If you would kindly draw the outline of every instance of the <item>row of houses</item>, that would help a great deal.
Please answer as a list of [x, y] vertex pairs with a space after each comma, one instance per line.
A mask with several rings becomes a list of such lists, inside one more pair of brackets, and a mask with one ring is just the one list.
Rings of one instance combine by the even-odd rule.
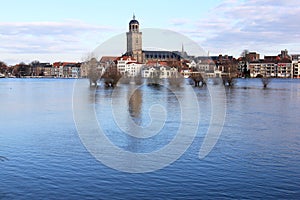
[[275, 56], [265, 56], [262, 60], [257, 52], [249, 52], [243, 57], [236, 59], [234, 57], [226, 55], [212, 56], [204, 56], [196, 57], [190, 56], [179, 61], [166, 61], [152, 60], [142, 64], [132, 57], [124, 55], [119, 57], [111, 56], [103, 56], [99, 61], [94, 58], [86, 62], [79, 63], [73, 62], [66, 62], [42, 63], [35, 61], [27, 65], [28, 64], [21, 63], [11, 67], [6, 71], [6, 75], [10, 75], [18, 77], [27, 77], [25, 76], [36, 77], [40, 76], [47, 77], [70, 78], [85, 78], [89, 77], [89, 73], [103, 74], [108, 66], [112, 65], [116, 67], [119, 73], [123, 76], [130, 77], [141, 76], [146, 78], [158, 73], [160, 74], [160, 78], [168, 78], [174, 76], [179, 72], [185, 77], [189, 77], [195, 73], [199, 73], [203, 74], [207, 77], [216, 77], [227, 76], [238, 77], [247, 75], [250, 77], [261, 77], [296, 78], [300, 78], [300, 54], [288, 55], [287, 50], [280, 51], [282, 52]]
[[9, 77], [11, 76], [14, 77], [46, 77], [73, 78], [77, 78], [81, 77], [81, 71], [80, 69], [81, 63], [69, 62], [56, 62], [52, 64], [48, 63], [33, 62], [29, 64], [21, 63], [16, 65], [9, 68], [5, 71], [5, 75]]
[[162, 77], [171, 77], [176, 70], [186, 77], [190, 76], [194, 73], [202, 72], [207, 77], [220, 77], [224, 76], [241, 77], [247, 75], [252, 78], [261, 77], [286, 78], [300, 78], [300, 54], [295, 54], [289, 55], [287, 50], [282, 50], [281, 53], [275, 56], [266, 56], [262, 59], [260, 59], [260, 55], [255, 52], [249, 52], [243, 57], [236, 59], [232, 56], [224, 55], [215, 56], [211, 57], [207, 56], [197, 57], [192, 57], [192, 59], [182, 60], [180, 62], [171, 64], [164, 61], [148, 63], [139, 63], [133, 58], [124, 56], [116, 58], [118, 70], [124, 75], [131, 77], [140, 74], [144, 77], [149, 77], [155, 70], [160, 72]]
[[34, 62], [29, 64], [25, 64], [23, 63], [13, 66], [11, 71], [9, 71], [9, 75], [20, 77], [43, 77], [66, 78], [87, 78], [89, 75], [89, 73], [94, 73], [103, 74], [105, 70], [108, 66], [112, 65], [116, 66], [118, 70], [122, 76], [130, 77], [141, 76], [146, 78], [150, 77], [154, 74], [160, 73], [160, 78], [168, 78], [176, 75], [177, 72], [179, 72], [186, 77], [188, 77], [196, 71], [199, 71], [209, 73], [214, 73], [216, 67], [212, 63], [208, 64], [206, 62], [198, 63], [197, 64], [193, 61], [184, 60], [181, 62], [177, 62], [169, 63], [166, 61], [150, 61], [146, 63], [140, 63], [135, 59], [130, 56], [112, 57], [114, 56], [103, 56], [99, 61], [92, 59], [86, 62], [79, 63], [71, 62], [54, 62], [53, 64], [47, 63]]
[[[296, 54], [288, 55], [288, 54], [287, 50], [282, 50], [281, 53], [276, 56], [264, 56], [264, 58], [259, 60], [259, 56], [257, 56], [249, 60], [247, 67], [250, 73], [250, 77], [262, 77], [283, 78], [300, 78], [300, 54]], [[252, 54], [254, 54], [253, 51]]]
[[165, 61], [158, 61], [156, 62], [150, 61], [144, 64], [143, 63], [139, 63], [133, 58], [129, 56], [121, 56], [123, 57], [118, 57], [116, 60], [116, 65], [118, 70], [123, 76], [132, 77], [140, 76], [145, 78], [149, 78], [155, 76], [159, 76], [159, 78], [167, 78], [176, 76], [178, 71], [178, 67], [170, 67], [168, 63]]
[[252, 77], [262, 77], [260, 76], [269, 77], [288, 78], [293, 78], [298, 75], [295, 74], [297, 74], [295, 70], [293, 70], [293, 66], [291, 62], [283, 60], [281, 60], [277, 62], [272, 62], [264, 60], [262, 61], [249, 63], [250, 75]]

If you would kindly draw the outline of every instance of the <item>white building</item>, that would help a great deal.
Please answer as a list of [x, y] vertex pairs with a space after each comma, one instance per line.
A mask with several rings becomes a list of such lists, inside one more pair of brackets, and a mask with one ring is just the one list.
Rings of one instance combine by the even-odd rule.
[[81, 77], [80, 71], [81, 73], [80, 66], [75, 65], [71, 67], [71, 77], [73, 78], [77, 78]]
[[151, 77], [156, 76], [160, 78], [165, 78], [176, 77], [178, 73], [178, 71], [175, 67], [161, 66], [144, 66], [142, 69], [142, 77], [146, 78], [150, 78]]
[[293, 78], [300, 78], [300, 60], [298, 61], [292, 61], [293, 74]]
[[282, 61], [284, 62], [277, 62], [279, 63], [273, 62], [257, 62], [249, 63], [250, 75], [253, 78], [262, 76], [269, 77], [288, 78], [292, 78], [293, 71], [292, 64], [291, 62], [286, 62]]
[[300, 54], [295, 54], [290, 56], [292, 56], [292, 67], [293, 73], [292, 71], [293, 77], [294, 78], [300, 78]]
[[249, 63], [250, 75], [250, 76], [254, 78], [257, 77], [261, 76], [270, 77], [276, 77], [277, 73], [276, 72], [277, 68], [277, 64], [273, 62], [252, 62], [254, 63]]
[[141, 74], [142, 64], [137, 62], [137, 60], [129, 56], [123, 56], [118, 58], [117, 59], [117, 68], [121, 74], [126, 76], [129, 77], [133, 77], [137, 76]]
[[292, 78], [292, 63], [288, 62], [283, 62], [285, 63], [278, 63], [277, 66], [277, 77], [282, 78]]
[[58, 69], [58, 77], [63, 77], [63, 65], [60, 65]]

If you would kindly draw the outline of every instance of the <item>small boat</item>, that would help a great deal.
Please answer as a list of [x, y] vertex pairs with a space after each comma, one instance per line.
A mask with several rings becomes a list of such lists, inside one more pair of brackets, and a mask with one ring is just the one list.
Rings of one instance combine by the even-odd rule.
[[1, 73], [0, 74], [0, 78], [5, 78], [5, 75]]

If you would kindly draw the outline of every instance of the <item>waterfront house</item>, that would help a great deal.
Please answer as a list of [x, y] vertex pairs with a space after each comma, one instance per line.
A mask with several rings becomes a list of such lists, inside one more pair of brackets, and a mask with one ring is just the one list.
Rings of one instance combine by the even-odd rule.
[[137, 62], [138, 61], [130, 56], [121, 56], [123, 57], [118, 57], [116, 60], [117, 64], [117, 68], [120, 73], [124, 76], [124, 75], [128, 77], [133, 77], [137, 76], [141, 74], [142, 64]]
[[292, 63], [292, 78], [300, 78], [300, 54], [293, 54], [291, 55]]
[[55, 71], [52, 65], [50, 63], [46, 65], [44, 65], [44, 76], [47, 77], [54, 77], [54, 71]]
[[173, 67], [166, 66], [162, 65], [154, 65], [156, 66], [150, 65], [144, 65], [141, 72], [142, 76], [142, 77], [146, 78], [150, 78], [154, 76], [157, 76], [159, 78], [163, 78], [161, 79], [167, 78], [176, 77], [178, 73], [178, 72], [177, 68]]
[[261, 76], [268, 77], [276, 77], [276, 71], [277, 65], [275, 62], [269, 61], [262, 60], [258, 61], [252, 62], [249, 63], [250, 77], [254, 78], [259, 77], [263, 77]]

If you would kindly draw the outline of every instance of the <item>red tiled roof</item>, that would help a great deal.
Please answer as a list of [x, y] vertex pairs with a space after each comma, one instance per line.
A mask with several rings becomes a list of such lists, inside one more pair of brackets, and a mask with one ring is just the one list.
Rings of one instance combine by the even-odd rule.
[[61, 64], [61, 62], [54, 62], [53, 65], [55, 67], [59, 67]]
[[64, 66], [69, 65], [80, 65], [80, 63], [76, 62], [55, 62], [51, 65], [54, 67]]
[[117, 57], [116, 59], [117, 61], [122, 59], [123, 60], [128, 60], [135, 61], [137, 60], [130, 56], [120, 56], [122, 57]]
[[76, 64], [76, 62], [62, 62], [62, 66], [64, 66], [70, 64]]
[[101, 63], [104, 63], [114, 61], [119, 57], [116, 56], [102, 56], [100, 60]]
[[168, 66], [167, 62], [163, 61], [160, 61], [159, 64], [161, 66]]

